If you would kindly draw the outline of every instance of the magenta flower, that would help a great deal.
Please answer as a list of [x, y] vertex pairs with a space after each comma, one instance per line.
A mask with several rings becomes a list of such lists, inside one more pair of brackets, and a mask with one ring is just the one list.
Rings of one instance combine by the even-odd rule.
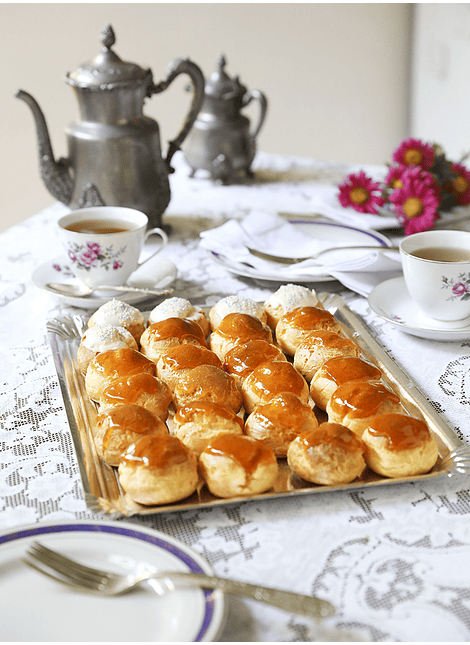
[[77, 260], [77, 256], [75, 252], [70, 249], [68, 251], [68, 255], [70, 259], [72, 262], [76, 262]]
[[420, 167], [416, 166], [409, 166], [404, 172], [401, 177], [402, 185], [404, 182], [411, 181], [421, 183], [425, 186], [431, 188], [435, 192], [439, 205], [441, 201], [441, 188], [432, 173], [425, 171]]
[[52, 265], [54, 270], [59, 272], [63, 270], [62, 269], [60, 265], [58, 264], [54, 264]]
[[403, 185], [401, 180], [402, 176], [410, 167], [403, 164], [398, 164], [390, 166], [388, 173], [385, 179], [385, 185], [390, 188], [393, 189], [401, 187]]
[[380, 207], [382, 207], [385, 201], [381, 196], [381, 186], [365, 175], [364, 171], [361, 171], [357, 174], [350, 174], [343, 183], [339, 185], [339, 194], [338, 199], [343, 207], [353, 207], [357, 212], [366, 213], [377, 214]]
[[455, 295], [460, 297], [464, 295], [467, 291], [467, 285], [463, 283], [456, 283], [452, 288], [452, 293]]
[[466, 205], [470, 203], [470, 172], [464, 165], [457, 163], [451, 165], [450, 171], [458, 176], [452, 179], [451, 184], [448, 189], [454, 196], [455, 200], [458, 205]]
[[435, 155], [433, 146], [429, 144], [425, 143], [420, 140], [409, 137], [402, 142], [395, 150], [392, 156], [393, 161], [398, 164], [411, 165], [419, 166], [425, 170], [430, 170], [434, 163]]
[[115, 260], [113, 264], [113, 270], [116, 270], [122, 267], [123, 265], [124, 264], [120, 261]]
[[404, 228], [405, 236], [432, 228], [439, 216], [438, 209], [440, 202], [440, 193], [439, 189], [430, 173], [423, 172], [414, 167], [402, 175], [403, 186], [395, 189], [389, 198], [393, 205], [396, 217]]

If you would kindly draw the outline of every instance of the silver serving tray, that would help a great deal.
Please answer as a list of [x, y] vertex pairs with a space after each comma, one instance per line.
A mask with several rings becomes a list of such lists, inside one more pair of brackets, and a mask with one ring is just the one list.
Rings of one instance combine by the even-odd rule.
[[87, 505], [94, 510], [105, 512], [115, 518], [169, 512], [229, 504], [239, 501], [269, 499], [294, 495], [309, 495], [340, 490], [392, 485], [406, 481], [428, 480], [470, 472], [470, 448], [459, 439], [454, 432], [442, 419], [410, 379], [387, 354], [372, 336], [361, 319], [349, 309], [339, 295], [323, 293], [319, 295], [320, 300], [342, 325], [344, 332], [360, 347], [364, 357], [381, 369], [384, 381], [400, 398], [407, 412], [426, 421], [438, 444], [439, 458], [434, 468], [425, 475], [392, 479], [384, 478], [366, 469], [362, 477], [347, 485], [335, 486], [324, 486], [312, 484], [300, 479], [290, 469], [285, 459], [279, 461], [279, 475], [272, 489], [264, 493], [247, 497], [221, 499], [212, 495], [205, 486], [185, 500], [168, 505], [146, 507], [135, 503], [127, 497], [120, 485], [116, 469], [101, 461], [95, 449], [92, 430], [97, 413], [97, 407], [86, 394], [83, 377], [76, 362], [77, 351], [81, 337], [86, 328], [87, 317], [79, 315], [54, 319], [48, 322], [47, 331], [77, 457]]

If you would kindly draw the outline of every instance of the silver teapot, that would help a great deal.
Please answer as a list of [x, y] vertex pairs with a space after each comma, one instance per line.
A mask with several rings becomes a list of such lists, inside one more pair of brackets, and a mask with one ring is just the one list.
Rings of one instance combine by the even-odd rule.
[[[55, 161], [44, 115], [35, 99], [25, 91], [19, 90], [15, 96], [26, 102], [32, 110], [36, 125], [39, 151], [40, 173], [50, 193], [57, 199], [73, 209], [99, 205], [116, 205], [134, 208], [145, 213], [149, 219], [149, 227], [161, 226], [161, 217], [170, 202], [169, 173], [173, 172], [170, 161], [191, 129], [204, 100], [204, 77], [199, 67], [189, 59], [177, 59], [170, 63], [165, 78], [155, 85], [151, 70], [129, 62], [124, 62], [112, 49], [116, 39], [110, 24], [102, 32], [102, 51], [92, 60], [66, 76], [78, 99], [80, 119], [67, 127], [68, 157]], [[143, 113], [144, 100], [167, 89], [171, 82], [181, 73], [188, 74], [192, 82], [193, 97], [185, 120], [176, 138], [170, 141], [166, 156], [162, 156], [159, 125]]]
[[[249, 91], [240, 81], [238, 76], [232, 79], [225, 71], [226, 61], [225, 55], [219, 55], [218, 67], [205, 84], [205, 93], [203, 105], [183, 146], [183, 152], [186, 162], [191, 167], [191, 177], [199, 170], [206, 171], [213, 179], [227, 184], [254, 177], [250, 167], [256, 153], [256, 138], [266, 118], [267, 106], [267, 99], [263, 92], [256, 90]], [[257, 123], [250, 132], [250, 120], [240, 112], [253, 100], [258, 100], [260, 109]]]

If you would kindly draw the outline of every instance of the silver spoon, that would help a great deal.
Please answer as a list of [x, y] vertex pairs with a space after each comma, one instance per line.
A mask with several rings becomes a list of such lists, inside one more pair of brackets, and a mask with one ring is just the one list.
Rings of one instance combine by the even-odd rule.
[[79, 284], [61, 283], [48, 283], [43, 287], [47, 290], [53, 293], [73, 297], [86, 297], [88, 296], [97, 290], [113, 290], [123, 292], [137, 292], [150, 295], [162, 296], [173, 293], [173, 289], [155, 290], [127, 286], [107, 285], [100, 285], [100, 287], [96, 289]]

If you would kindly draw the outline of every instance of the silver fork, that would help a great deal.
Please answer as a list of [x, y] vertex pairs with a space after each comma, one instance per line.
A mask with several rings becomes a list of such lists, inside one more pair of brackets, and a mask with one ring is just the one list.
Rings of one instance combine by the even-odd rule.
[[362, 250], [385, 251], [392, 251], [399, 252], [399, 246], [379, 246], [361, 245], [363, 246], [339, 247], [334, 247], [326, 248], [306, 257], [295, 257], [279, 256], [260, 251], [249, 247], [246, 247], [251, 254], [259, 258], [283, 264], [294, 264], [302, 262], [306, 260], [314, 260], [325, 254], [335, 251]]
[[176, 571], [166, 572], [152, 572], [145, 570], [137, 574], [118, 574], [89, 567], [79, 563], [37, 542], [33, 542], [26, 554], [24, 562], [38, 571], [52, 578], [56, 581], [78, 590], [106, 596], [120, 595], [130, 591], [142, 582], [152, 580], [159, 583], [153, 587], [160, 596], [174, 590], [181, 582], [183, 586], [197, 587], [205, 589], [220, 589], [228, 593], [240, 595], [266, 603], [289, 612], [313, 618], [322, 618], [334, 615], [335, 609], [328, 601], [312, 596], [308, 596], [278, 589], [267, 588], [243, 582], [196, 573], [188, 573]]

